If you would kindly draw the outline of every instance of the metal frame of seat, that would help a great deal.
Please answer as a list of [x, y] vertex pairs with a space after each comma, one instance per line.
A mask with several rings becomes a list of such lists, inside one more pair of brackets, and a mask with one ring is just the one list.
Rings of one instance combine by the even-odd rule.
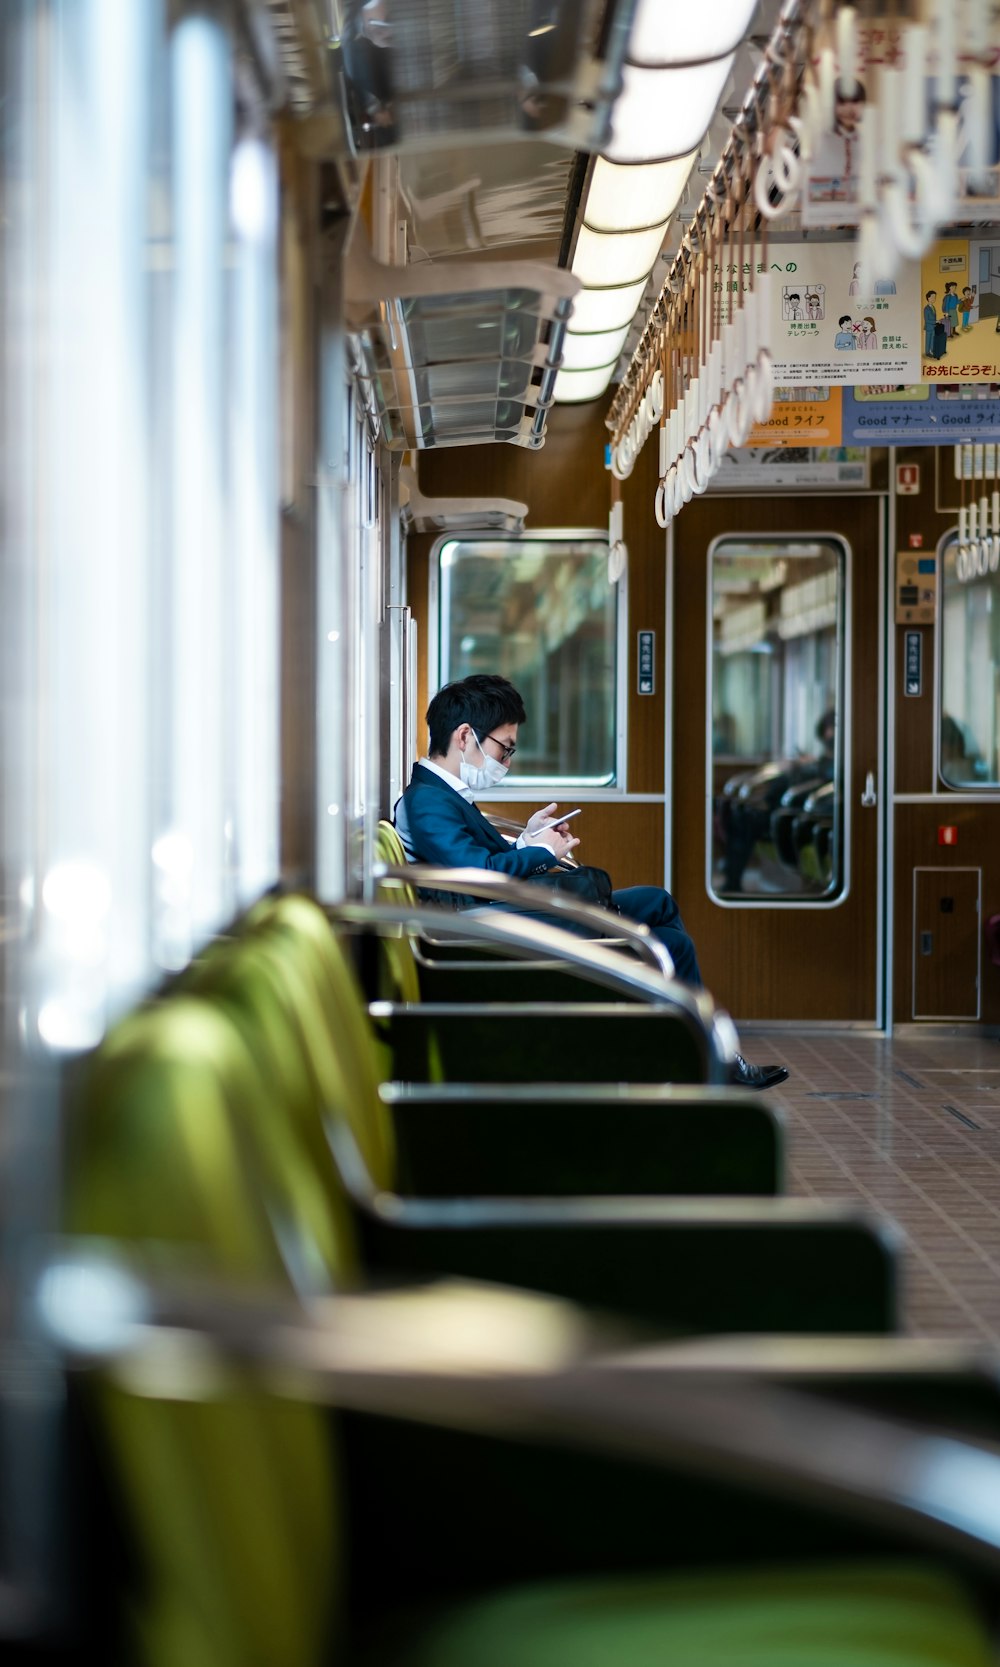
[[[558, 891], [513, 878], [501, 873], [473, 868], [451, 868], [419, 863], [407, 864], [406, 868], [379, 862], [373, 867], [375, 882], [394, 882], [414, 888], [481, 898], [484, 905], [499, 904], [514, 911], [519, 905], [532, 919], [541, 913], [551, 913], [557, 923], [575, 926], [610, 947], [629, 950], [646, 964], [657, 968], [666, 979], [674, 976], [673, 958], [647, 926]], [[468, 936], [464, 926], [474, 915], [466, 908], [450, 916], [443, 910], [424, 927], [420, 937], [424, 943], [453, 947]]]

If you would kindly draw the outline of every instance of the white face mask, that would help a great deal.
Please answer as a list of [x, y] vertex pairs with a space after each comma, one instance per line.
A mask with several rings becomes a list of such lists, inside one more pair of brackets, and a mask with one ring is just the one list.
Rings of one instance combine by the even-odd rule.
[[484, 791], [500, 784], [508, 772], [508, 766], [497, 761], [486, 754], [476, 732], [472, 731], [483, 759], [483, 764], [474, 766], [466, 762], [464, 756], [460, 762], [460, 774], [462, 782], [473, 791]]

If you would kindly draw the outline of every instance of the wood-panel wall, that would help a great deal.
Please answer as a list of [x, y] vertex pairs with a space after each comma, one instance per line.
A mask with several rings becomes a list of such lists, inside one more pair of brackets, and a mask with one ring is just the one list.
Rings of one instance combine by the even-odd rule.
[[[957, 793], [945, 802], [897, 805], [895, 809], [894, 861], [894, 1022], [909, 1023], [914, 1017], [914, 871], [920, 869], [962, 870], [972, 868], [982, 869], [981, 974], [981, 1023], [1000, 1025], [1000, 968], [991, 964], [982, 939], [982, 924], [993, 914], [1000, 913], [1000, 807], [964, 803]], [[957, 845], [939, 845], [938, 830], [944, 826], [957, 828]], [[953, 1012], [942, 1012], [938, 1017], [951, 1017]]]
[[[872, 496], [808, 497], [789, 495], [784, 498], [696, 499], [682, 511], [675, 529], [675, 707], [671, 809], [673, 822], [674, 890], [698, 949], [703, 976], [715, 996], [741, 1020], [873, 1021], [876, 1008], [877, 848], [875, 812], [858, 809], [866, 773], [877, 763], [879, 540], [880, 500]], [[823, 531], [844, 535], [853, 553], [852, 616], [848, 626], [854, 640], [854, 733], [847, 793], [854, 808], [850, 893], [842, 904], [823, 910], [736, 908], [720, 905], [707, 893], [705, 845], [707, 681], [707, 552], [712, 539], [723, 534], [762, 533], [805, 536]]]
[[[894, 928], [893, 933], [893, 1015], [896, 1023], [909, 1023], [914, 1017], [914, 870], [925, 868], [951, 870], [982, 868], [982, 921], [1000, 912], [1000, 804], [970, 803], [962, 792], [948, 793], [934, 773], [936, 636], [933, 626], [895, 625], [895, 717], [894, 782], [897, 795], [942, 793], [934, 804], [895, 804], [893, 851]], [[951, 447], [897, 449], [897, 463], [916, 463], [920, 469], [920, 493], [896, 497], [896, 550], [910, 550], [912, 541], [920, 539], [922, 553], [934, 555], [939, 539], [958, 523], [955, 507], [938, 508], [939, 502], [954, 506], [958, 495]], [[981, 1023], [1000, 1025], [1000, 968], [991, 964], [982, 936]], [[904, 691], [904, 639], [907, 629], [920, 629], [922, 641], [922, 693], [908, 697]], [[957, 828], [956, 845], [939, 844], [939, 828]]]
[[[586, 405], [557, 407], [549, 415], [545, 445], [538, 453], [507, 445], [442, 449], [421, 454], [419, 464], [420, 489], [428, 496], [502, 496], [528, 503], [527, 529], [578, 527], [605, 530], [608, 521], [611, 478], [604, 465], [606, 400]], [[656, 525], [651, 506], [656, 482], [656, 446], [651, 442], [644, 450], [625, 493], [624, 532], [629, 551], [627, 640], [628, 646], [627, 792], [659, 795], [663, 790], [665, 688], [664, 683], [665, 535]], [[603, 802], [588, 801], [579, 820], [579, 859], [608, 869], [617, 885], [663, 882], [663, 804], [626, 804], [610, 799]], [[432, 535], [412, 535], [407, 544], [407, 600], [418, 625], [418, 750], [427, 746], [423, 718], [431, 693], [428, 675], [428, 577]], [[654, 695], [638, 695], [637, 631], [656, 632], [657, 675]], [[537, 806], [538, 800], [504, 798], [484, 807], [523, 820]]]
[[[602, 868], [610, 874], [616, 887], [643, 884], [663, 884], [664, 807], [662, 802], [601, 802], [587, 801], [570, 827], [581, 842], [571, 855], [581, 863]], [[485, 811], [522, 822], [539, 806], [539, 799], [479, 801]], [[571, 794], [562, 803], [562, 809], [572, 809]]]

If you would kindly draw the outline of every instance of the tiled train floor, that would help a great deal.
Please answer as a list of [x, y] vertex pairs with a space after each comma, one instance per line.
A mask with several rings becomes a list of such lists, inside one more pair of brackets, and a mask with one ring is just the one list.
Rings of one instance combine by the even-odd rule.
[[790, 1194], [828, 1200], [854, 1199], [894, 1221], [905, 1235], [901, 1279], [904, 1329], [915, 1336], [1000, 1340], [1000, 1041], [958, 1029], [953, 1034], [888, 1039], [851, 1032], [773, 1032], [749, 1026], [742, 1031], [748, 1057], [757, 1062], [781, 1061], [789, 1066], [790, 1078], [768, 1096], [786, 1112], [787, 1189]]

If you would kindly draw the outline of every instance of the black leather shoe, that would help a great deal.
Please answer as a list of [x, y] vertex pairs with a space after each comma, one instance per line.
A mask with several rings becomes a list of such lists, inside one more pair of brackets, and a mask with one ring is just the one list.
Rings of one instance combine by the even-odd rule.
[[738, 1053], [730, 1069], [730, 1081], [733, 1085], [742, 1086], [757, 1090], [773, 1087], [787, 1079], [789, 1074], [788, 1069], [779, 1065], [757, 1066], [748, 1062]]

